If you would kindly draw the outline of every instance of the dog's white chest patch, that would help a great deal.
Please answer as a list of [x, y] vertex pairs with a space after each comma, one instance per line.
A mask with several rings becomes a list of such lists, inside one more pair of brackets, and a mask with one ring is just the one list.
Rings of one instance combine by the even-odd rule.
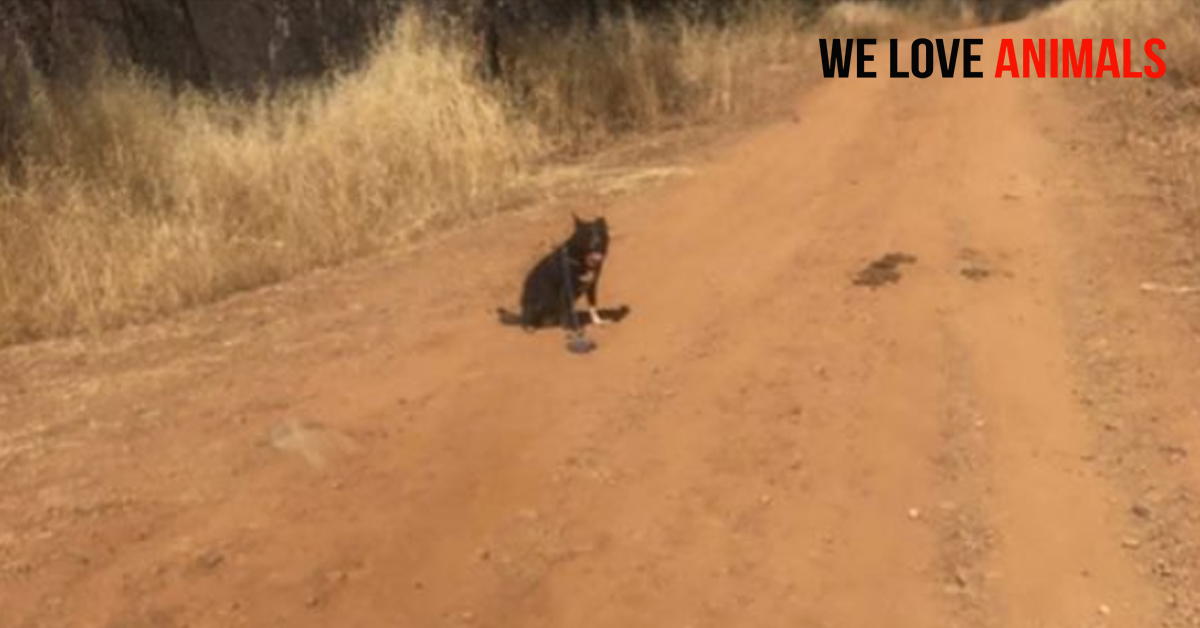
[[596, 279], [596, 275], [595, 271], [589, 270], [582, 275], [579, 279], [580, 283], [589, 285], [593, 283]]

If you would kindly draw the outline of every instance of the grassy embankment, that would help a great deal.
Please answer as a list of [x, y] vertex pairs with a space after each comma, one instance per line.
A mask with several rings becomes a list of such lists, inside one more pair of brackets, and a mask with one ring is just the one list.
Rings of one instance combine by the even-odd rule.
[[[66, 86], [46, 82], [18, 58], [0, 69], [6, 94], [24, 99], [15, 153], [0, 172], [0, 345], [142, 321], [369, 253], [436, 228], [485, 215], [521, 199], [535, 198], [561, 155], [587, 155], [604, 146], [672, 128], [754, 117], [778, 99], [780, 84], [796, 85], [809, 57], [801, 45], [812, 42], [813, 24], [795, 8], [803, 3], [760, 0], [721, 25], [679, 14], [663, 19], [612, 18], [591, 34], [562, 33], [524, 40], [504, 88], [478, 81], [467, 41], [416, 13], [404, 16], [363, 66], [265, 101], [248, 102], [199, 93], [175, 94], [144, 75], [99, 64], [86, 83]], [[848, 34], [891, 27], [913, 16], [875, 4], [833, 6], [820, 21], [822, 35]]]

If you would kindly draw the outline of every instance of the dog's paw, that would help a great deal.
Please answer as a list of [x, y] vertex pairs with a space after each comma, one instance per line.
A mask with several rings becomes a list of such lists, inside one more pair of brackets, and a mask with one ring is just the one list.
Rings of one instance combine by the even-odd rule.
[[592, 324], [596, 326], [602, 326], [607, 325], [611, 322], [602, 317], [598, 309], [594, 308], [589, 310], [589, 315], [592, 321]]

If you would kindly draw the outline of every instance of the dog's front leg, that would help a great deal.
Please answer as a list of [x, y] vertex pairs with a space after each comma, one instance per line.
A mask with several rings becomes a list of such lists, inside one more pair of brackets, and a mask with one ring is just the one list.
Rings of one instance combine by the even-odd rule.
[[575, 309], [575, 299], [576, 295], [564, 285], [561, 291], [563, 301], [562, 305], [558, 311], [559, 320], [562, 327], [573, 333], [577, 333], [581, 331], [581, 326], [579, 318], [576, 314]]
[[574, 333], [580, 331], [577, 317], [574, 314], [570, 309], [565, 309], [560, 312], [560, 326], [570, 332]]
[[587, 288], [586, 294], [589, 306], [589, 314], [593, 324], [599, 326], [605, 325], [609, 322], [603, 319], [600, 314], [597, 305], [598, 286], [601, 272], [601, 268], [597, 268], [592, 279]]

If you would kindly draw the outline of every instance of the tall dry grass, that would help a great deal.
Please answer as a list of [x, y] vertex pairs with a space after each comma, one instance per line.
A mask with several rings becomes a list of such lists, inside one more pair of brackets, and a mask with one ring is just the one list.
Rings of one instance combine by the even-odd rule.
[[1045, 14], [1055, 26], [1083, 36], [1098, 38], [1134, 38], [1138, 43], [1135, 49], [1140, 51], [1142, 43], [1151, 38], [1163, 39], [1168, 45], [1165, 53], [1168, 72], [1166, 78], [1176, 87], [1200, 87], [1200, 3], [1193, 0], [1068, 0], [1049, 9]]
[[762, 106], [770, 75], [782, 62], [793, 61], [804, 33], [804, 20], [794, 6], [777, 0], [759, 0], [743, 4], [723, 25], [680, 12], [654, 19], [641, 19], [628, 12], [604, 19], [596, 29], [579, 27], [554, 37], [536, 35], [519, 39], [511, 53], [510, 84], [517, 106], [560, 147], [584, 149], [622, 134], [660, 130], [673, 124], [690, 123], [756, 111]]
[[[199, 93], [175, 94], [146, 76], [99, 63], [86, 81], [69, 85], [46, 81], [10, 54], [1, 60], [0, 107], [19, 97], [20, 111], [0, 118], [0, 149], [11, 154], [0, 174], [0, 345], [140, 321], [374, 251], [423, 232], [494, 211], [514, 198], [528, 196], [527, 183], [561, 151], [586, 151], [616, 138], [690, 123], [744, 117], [778, 101], [778, 86], [796, 83], [795, 63], [812, 35], [795, 1], [751, 0], [719, 23], [687, 14], [645, 19], [626, 14], [610, 18], [594, 31], [543, 33], [518, 41], [504, 85], [484, 84], [476, 77], [470, 42], [414, 12], [404, 15], [362, 68], [270, 99], [247, 103]], [[822, 31], [825, 36], [865, 26], [840, 24]]]
[[1168, 74], [1162, 79], [1096, 81], [1092, 87], [1107, 105], [1107, 110], [1121, 129], [1122, 141], [1149, 163], [1153, 163], [1164, 201], [1187, 225], [1200, 230], [1200, 4], [1191, 0], [1069, 0], [1046, 11], [1045, 17], [1053, 30], [1079, 37], [1108, 38], [1135, 38], [1138, 54], [1134, 66], [1144, 63], [1142, 43], [1151, 38], [1163, 39], [1167, 46], [1160, 54], [1166, 63]]
[[418, 15], [409, 15], [363, 70], [270, 102], [238, 103], [195, 94], [173, 95], [143, 76], [99, 66], [84, 86], [55, 87], [35, 78], [20, 143], [22, 174], [0, 181], [0, 343], [137, 321], [358, 255], [452, 216], [471, 216], [493, 210], [515, 184], [539, 147], [537, 134], [471, 79], [465, 54], [430, 31]]

